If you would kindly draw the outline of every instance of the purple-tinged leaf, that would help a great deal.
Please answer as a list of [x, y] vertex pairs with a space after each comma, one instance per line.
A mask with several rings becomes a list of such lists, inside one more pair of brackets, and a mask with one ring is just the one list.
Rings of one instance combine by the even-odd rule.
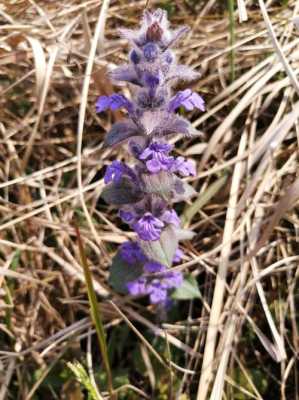
[[184, 65], [173, 65], [172, 69], [171, 70], [167, 76], [167, 81], [175, 81], [179, 80], [188, 81], [192, 81], [199, 78], [200, 74], [192, 69], [191, 67]]
[[175, 188], [172, 200], [174, 202], [186, 201], [198, 194], [195, 190], [191, 185], [184, 181], [178, 179], [175, 183]]
[[111, 130], [106, 134], [103, 145], [103, 148], [105, 148], [117, 145], [126, 140], [127, 140], [132, 137], [140, 135], [140, 131], [137, 127], [132, 121], [128, 120], [123, 120], [125, 121], [118, 122], [114, 124], [111, 128]]
[[129, 178], [123, 177], [116, 183], [112, 183], [104, 188], [101, 194], [106, 203], [116, 205], [122, 205], [135, 203], [139, 201], [143, 198], [144, 194], [137, 185], [132, 182]]
[[111, 71], [109, 75], [110, 75], [111, 79], [115, 81], [120, 81], [129, 82], [133, 84], [141, 86], [140, 85], [140, 80], [136, 72], [136, 70], [133, 66], [129, 65], [124, 65], [119, 67], [118, 67]]
[[158, 135], [162, 135], [164, 136], [172, 134], [182, 134], [186, 136], [191, 137], [199, 134], [199, 132], [192, 126], [188, 120], [184, 118], [177, 115], [173, 114], [163, 121], [163, 122], [159, 127], [154, 130], [153, 135], [157, 134]]
[[164, 111], [145, 111], [140, 119], [140, 121], [144, 129], [146, 134], [154, 137], [156, 136], [161, 137], [166, 136], [172, 134], [182, 134], [189, 137], [194, 136], [200, 133], [190, 124], [188, 120], [175, 114]]
[[174, 174], [164, 171], [162, 171], [156, 174], [142, 174], [142, 178], [144, 186], [144, 190], [146, 193], [155, 194], [160, 196], [166, 200], [170, 202], [172, 195], [173, 190], [174, 192], [175, 178]]

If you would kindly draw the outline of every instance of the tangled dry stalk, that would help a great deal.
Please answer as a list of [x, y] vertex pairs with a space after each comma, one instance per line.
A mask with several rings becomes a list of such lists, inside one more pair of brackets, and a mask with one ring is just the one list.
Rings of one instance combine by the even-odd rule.
[[[198, 200], [183, 211], [185, 224], [197, 232], [196, 238], [185, 245], [186, 260], [179, 268], [190, 272], [200, 283], [202, 299], [182, 308], [177, 321], [160, 325], [155, 321], [155, 309], [112, 292], [107, 283], [107, 271], [116, 245], [131, 237], [131, 233], [121, 230], [116, 216], [100, 199], [104, 166], [117, 155], [112, 149], [102, 150], [102, 140], [112, 121], [122, 117], [118, 112], [97, 116], [94, 106], [97, 95], [112, 93], [112, 86], [104, 73], [125, 58], [125, 44], [117, 35], [118, 25], [135, 26], [147, 1], [48, 1], [20, 0], [3, 2], [0, 8], [1, 150], [0, 163], [0, 340], [1, 400], [6, 398], [37, 399], [40, 386], [57, 362], [71, 349], [87, 343], [86, 356], [91, 378], [93, 374], [92, 329], [74, 225], [79, 224], [105, 320], [108, 334], [122, 324], [127, 324], [136, 334], [146, 368], [147, 390], [137, 384], [127, 386], [140, 398], [148, 398], [158, 378], [150, 360], [151, 355], [179, 378], [178, 396], [185, 393], [191, 400], [253, 398], [299, 399], [298, 360], [298, 244], [299, 226], [298, 211], [299, 185], [298, 181], [299, 105], [298, 101], [299, 37], [294, 22], [299, 10], [299, 1], [247, 1], [239, 0], [236, 12], [236, 41], [232, 48], [228, 46], [228, 18], [221, 1], [198, 1], [149, 2], [151, 7], [163, 4], [168, 7], [173, 24], [188, 23], [193, 29], [177, 52], [184, 60], [201, 70], [202, 78], [193, 84], [193, 89], [204, 94], [208, 111], [202, 115], [194, 114], [193, 123], [201, 132], [201, 138], [187, 142], [176, 139], [181, 154], [195, 159], [199, 166], [198, 176], [191, 181], [199, 194]], [[177, 348], [183, 357], [180, 365], [171, 360], [168, 365], [148, 338], [159, 336], [169, 344], [171, 354]], [[258, 365], [268, 383], [266, 392], [256, 383], [251, 372], [252, 365]], [[229, 55], [233, 49], [236, 79], [231, 83]], [[34, 382], [30, 377], [36, 368], [42, 373]], [[124, 150], [117, 153], [118, 158], [127, 158]], [[243, 381], [237, 380], [236, 369], [242, 373]], [[234, 397], [237, 389], [244, 397]], [[108, 394], [98, 392], [99, 399]]]

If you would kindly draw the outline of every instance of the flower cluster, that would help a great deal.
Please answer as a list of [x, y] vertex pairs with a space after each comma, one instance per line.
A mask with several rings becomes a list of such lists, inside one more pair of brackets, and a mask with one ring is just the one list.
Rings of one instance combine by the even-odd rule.
[[135, 161], [133, 167], [115, 160], [106, 170], [104, 181], [107, 185], [102, 195], [106, 202], [118, 206], [120, 219], [136, 232], [138, 241], [124, 244], [119, 251], [122, 259], [133, 268], [142, 266], [141, 273], [136, 279], [126, 282], [127, 292], [134, 296], [149, 295], [151, 303], [167, 303], [169, 291], [180, 286], [183, 280], [182, 274], [170, 270], [172, 264], [180, 259], [181, 253], [177, 243], [186, 236], [180, 228], [180, 220], [174, 208], [176, 202], [189, 199], [195, 193], [193, 188], [182, 178], [196, 175], [195, 163], [180, 156], [176, 157], [171, 154], [173, 147], [168, 141], [171, 135], [181, 134], [190, 137], [198, 133], [188, 121], [176, 112], [181, 108], [190, 111], [197, 109], [201, 111], [205, 110], [204, 100], [189, 88], [173, 94], [173, 88], [179, 80], [193, 80], [199, 75], [190, 68], [177, 63], [172, 48], [188, 30], [185, 26], [174, 30], [169, 29], [166, 11], [159, 9], [153, 12], [145, 11], [140, 30], [121, 29], [121, 35], [129, 40], [131, 47], [128, 64], [118, 67], [111, 72], [111, 77], [115, 84], [119, 81], [129, 83], [132, 90], [132, 98], [128, 99], [123, 94], [113, 94], [109, 96], [102, 96], [97, 100], [96, 107], [97, 112], [110, 110], [124, 109], [127, 115], [122, 121], [115, 123], [105, 137], [104, 147], [126, 144]]
[[[149, 295], [151, 303], [155, 304], [160, 303], [166, 303], [168, 299], [168, 290], [176, 288], [180, 286], [183, 280], [183, 277], [181, 272], [172, 271], [158, 262], [149, 260], [144, 254], [137, 242], [125, 242], [120, 249], [120, 254], [124, 261], [132, 265], [140, 261], [143, 265], [143, 274], [135, 280], [127, 282], [127, 287], [130, 294], [134, 296], [140, 296]], [[181, 258], [181, 252], [178, 248], [173, 262], [178, 262]]]

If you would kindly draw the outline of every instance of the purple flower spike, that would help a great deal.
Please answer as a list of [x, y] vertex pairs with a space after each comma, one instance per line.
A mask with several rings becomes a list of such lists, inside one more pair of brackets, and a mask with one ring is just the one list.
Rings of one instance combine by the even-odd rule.
[[148, 212], [134, 224], [134, 229], [142, 240], [147, 241], [154, 241], [159, 239], [161, 234], [161, 231], [164, 226], [164, 223], [157, 218], [153, 216], [150, 212]]
[[133, 112], [133, 104], [124, 96], [120, 94], [114, 94], [110, 96], [103, 96], [99, 97], [96, 103], [96, 110], [97, 112], [101, 112], [106, 110], [110, 108], [113, 112], [114, 111], [120, 108], [125, 108], [129, 113]]
[[197, 108], [202, 111], [205, 111], [205, 105], [204, 101], [201, 96], [200, 96], [196, 93], [191, 91], [191, 89], [187, 89], [183, 91], [180, 91], [170, 100], [168, 108], [169, 112], [173, 112], [182, 105], [183, 106], [184, 106], [187, 111], [191, 111], [195, 108]]
[[123, 243], [120, 248], [120, 254], [123, 260], [130, 264], [134, 264], [140, 262], [142, 263], [147, 261], [146, 257], [143, 253], [138, 243], [136, 242], [132, 242], [128, 241], [128, 242]]
[[109, 74], [112, 80], [130, 83], [129, 89], [131, 93], [130, 100], [122, 94], [115, 94], [99, 97], [96, 103], [97, 112], [122, 109], [127, 111], [125, 120], [114, 123], [104, 141], [105, 148], [127, 143], [130, 155], [136, 160], [133, 168], [119, 161], [113, 161], [106, 170], [104, 181], [109, 184], [103, 191], [102, 196], [106, 203], [119, 206], [119, 216], [138, 236], [136, 241], [122, 244], [112, 264], [109, 282], [115, 290], [121, 293], [129, 293], [133, 296], [149, 296], [150, 303], [157, 305], [157, 311], [165, 310], [170, 303], [170, 292], [179, 287], [183, 281], [183, 273], [171, 269], [172, 264], [180, 262], [184, 253], [177, 247], [180, 240], [186, 240], [192, 236], [192, 232], [184, 232], [180, 227], [180, 219], [174, 208], [174, 204], [179, 201], [188, 200], [195, 192], [192, 186], [181, 178], [196, 175], [195, 163], [181, 156], [176, 157], [171, 154], [173, 146], [166, 141], [177, 135], [193, 138], [199, 133], [188, 120], [175, 112], [182, 105], [188, 112], [196, 109], [205, 111], [205, 103], [201, 96], [189, 88], [172, 95], [174, 87], [181, 81], [192, 81], [200, 75], [191, 68], [178, 63], [173, 48], [188, 30], [187, 26], [170, 29], [166, 11], [161, 9], [150, 11], [146, 8], [139, 28], [135, 30], [126, 28], [121, 30], [121, 36], [129, 41], [130, 48], [127, 63], [112, 69]]

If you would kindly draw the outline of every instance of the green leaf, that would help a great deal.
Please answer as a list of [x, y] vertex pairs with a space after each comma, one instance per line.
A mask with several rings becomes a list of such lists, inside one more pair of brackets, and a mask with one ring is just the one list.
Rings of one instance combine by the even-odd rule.
[[117, 292], [126, 294], [128, 293], [127, 288], [127, 283], [136, 279], [142, 274], [143, 268], [142, 264], [134, 264], [134, 265], [126, 263], [121, 257], [119, 253], [113, 258], [112, 264], [110, 268], [109, 283]]
[[150, 259], [158, 262], [169, 267], [172, 265], [174, 256], [176, 251], [178, 247], [178, 240], [174, 229], [169, 226], [163, 231], [159, 240], [153, 241], [140, 241], [140, 244], [146, 256]]
[[201, 296], [196, 279], [191, 275], [188, 275], [184, 280], [181, 286], [175, 290], [172, 294], [172, 298], [178, 300], [190, 300], [196, 298], [200, 298]]
[[106, 203], [116, 205], [121, 205], [134, 203], [140, 201], [144, 195], [141, 191], [132, 181], [127, 178], [123, 178], [117, 183], [112, 183], [105, 187], [101, 194]]

